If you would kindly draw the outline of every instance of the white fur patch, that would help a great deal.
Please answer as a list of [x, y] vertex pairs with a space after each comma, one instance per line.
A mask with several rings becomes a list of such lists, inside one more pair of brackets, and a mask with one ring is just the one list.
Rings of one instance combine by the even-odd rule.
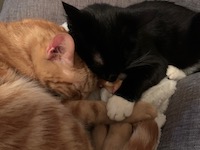
[[68, 24], [69, 23], [65, 22], [61, 25], [68, 33], [69, 31]]
[[107, 102], [109, 98], [110, 98], [114, 95], [113, 94], [109, 92], [109, 91], [104, 88], [103, 87], [100, 91], [100, 96], [102, 101]]
[[109, 99], [107, 105], [107, 114], [109, 118], [113, 120], [120, 121], [126, 118], [127, 117], [128, 117], [132, 114], [133, 108], [135, 103], [134, 102], [130, 102], [123, 98], [119, 96], [114, 95], [110, 98]]
[[160, 83], [152, 87], [143, 93], [141, 100], [152, 104], [161, 112], [165, 112], [168, 106], [168, 103], [169, 99], [174, 93], [176, 89], [176, 86], [177, 82], [173, 80], [170, 80], [166, 78], [164, 78], [164, 79], [160, 81]]
[[178, 81], [179, 80], [187, 76], [186, 75], [182, 70], [181, 70], [175, 67], [176, 66], [169, 65], [167, 71], [167, 73], [166, 73], [169, 79]]
[[160, 128], [165, 124], [166, 120], [166, 116], [164, 114], [160, 113], [158, 113], [156, 118], [155, 119], [156, 122], [159, 128]]
[[160, 142], [161, 133], [161, 129], [164, 124], [165, 124], [166, 120], [166, 116], [164, 114], [160, 113], [159, 112], [156, 118], [155, 119], [156, 124], [157, 122], [159, 132], [158, 135], [158, 140], [156, 146], [155, 144], [155, 149], [153, 150], [157, 150], [157, 148]]

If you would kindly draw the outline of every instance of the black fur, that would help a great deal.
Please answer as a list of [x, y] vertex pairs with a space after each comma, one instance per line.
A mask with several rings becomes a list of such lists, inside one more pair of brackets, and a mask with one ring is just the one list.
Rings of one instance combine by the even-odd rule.
[[157, 83], [166, 76], [166, 69], [169, 63], [180, 68], [185, 68], [197, 63], [200, 57], [200, 14], [193, 11], [169, 2], [155, 2], [144, 2], [124, 8], [117, 7], [106, 4], [97, 4], [91, 5], [81, 10], [79, 10], [70, 5], [63, 3], [64, 8], [68, 16], [68, 18], [70, 33], [74, 38], [76, 46], [76, 50], [81, 57], [87, 64], [91, 70], [99, 76], [99, 77], [109, 81], [114, 81], [120, 73], [126, 74], [123, 84], [115, 94], [123, 97], [131, 101], [138, 100], [144, 91]]

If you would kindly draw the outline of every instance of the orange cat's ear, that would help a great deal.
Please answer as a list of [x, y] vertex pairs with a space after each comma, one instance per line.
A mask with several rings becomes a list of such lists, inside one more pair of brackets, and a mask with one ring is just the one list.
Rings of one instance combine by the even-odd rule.
[[63, 34], [57, 34], [53, 39], [49, 45], [47, 49], [47, 59], [49, 60], [56, 61], [60, 61], [60, 62], [68, 65], [72, 67], [73, 67], [74, 63], [74, 53], [75, 47], [73, 38], [69, 34], [65, 33], [61, 33]]

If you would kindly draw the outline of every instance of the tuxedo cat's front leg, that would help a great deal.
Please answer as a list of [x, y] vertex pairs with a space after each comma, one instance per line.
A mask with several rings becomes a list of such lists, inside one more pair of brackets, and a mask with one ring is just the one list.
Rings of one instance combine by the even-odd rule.
[[[125, 80], [123, 80], [123, 82], [121, 86], [114, 95], [109, 98], [108, 99], [107, 107], [108, 113], [107, 113], [110, 119], [113, 119], [119, 121], [124, 119], [129, 116], [132, 112], [134, 108], [135, 107], [133, 107], [136, 101], [140, 100], [142, 93], [153, 85], [156, 84], [166, 76], [166, 72], [164, 67], [160, 67], [163, 69], [156, 69], [152, 71], [152, 69], [148, 67], [147, 68], [143, 68], [141, 69], [135, 70], [129, 74]], [[151, 77], [149, 78], [146, 77]]]
[[[168, 65], [167, 72], [166, 71], [167, 76], [163, 79], [156, 85], [143, 92], [141, 99], [143, 101], [150, 103], [157, 108], [160, 112], [160, 113], [164, 113], [167, 108], [169, 99], [174, 93], [176, 89], [176, 86], [177, 80], [181, 79], [186, 76], [181, 70], [173, 66]], [[119, 96], [115, 95], [113, 95], [105, 89], [102, 89], [101, 95], [101, 99], [105, 99], [103, 100], [107, 102], [107, 113], [110, 119], [118, 120], [122, 120], [130, 115], [134, 108], [133, 107], [135, 103], [134, 102], [130, 102], [123, 98]], [[164, 121], [165, 120], [161, 121], [164, 122]]]

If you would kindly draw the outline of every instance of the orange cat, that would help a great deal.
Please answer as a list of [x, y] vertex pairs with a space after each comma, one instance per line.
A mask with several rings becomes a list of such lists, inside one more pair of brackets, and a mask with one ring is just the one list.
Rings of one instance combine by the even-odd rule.
[[[22, 21], [9, 23], [0, 23], [0, 43], [1, 47], [0, 52], [0, 150], [13, 150], [17, 149], [24, 150], [93, 150], [89, 135], [84, 125], [93, 125], [102, 123], [104, 124], [113, 123], [107, 116], [107, 111], [105, 103], [100, 101], [86, 101], [88, 100], [72, 101], [72, 100], [84, 98], [92, 91], [96, 84], [95, 76], [91, 73], [85, 65], [74, 52], [74, 47], [73, 40], [69, 34], [67, 34], [63, 28], [51, 22], [39, 20], [26, 20]], [[152, 106], [144, 102], [140, 102], [134, 106], [134, 110], [131, 116], [124, 121], [133, 123], [145, 119], [155, 118], [156, 112]], [[62, 99], [70, 100], [61, 104], [61, 98], [51, 95], [49, 90], [62, 95]]]

